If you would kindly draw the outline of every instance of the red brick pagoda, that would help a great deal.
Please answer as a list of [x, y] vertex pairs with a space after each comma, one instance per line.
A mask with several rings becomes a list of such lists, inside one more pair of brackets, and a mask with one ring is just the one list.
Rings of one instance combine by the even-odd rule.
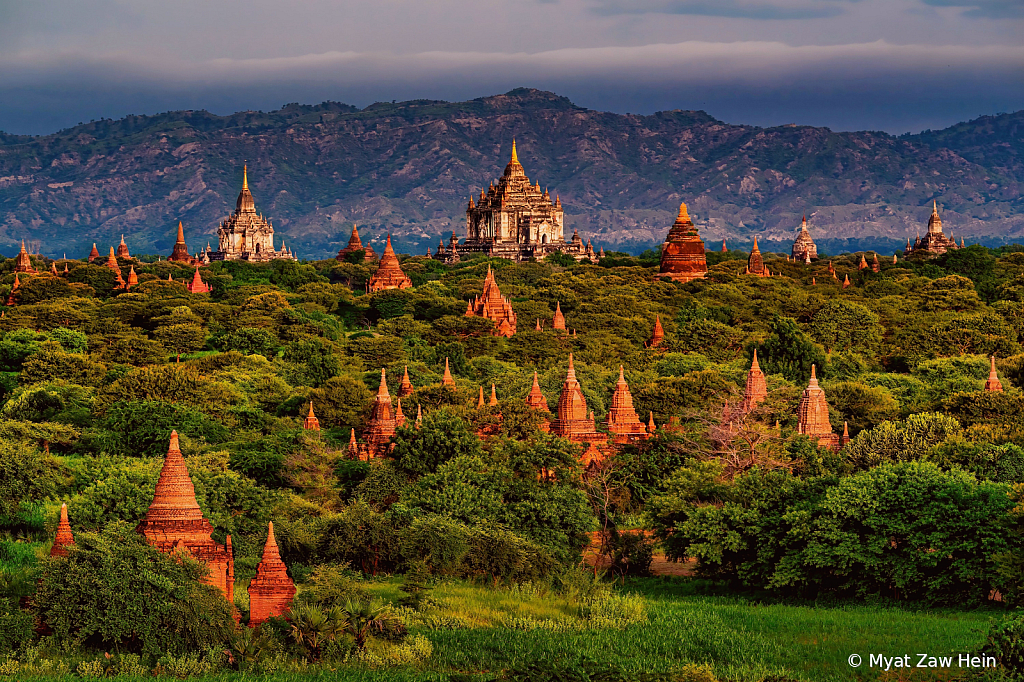
[[50, 551], [50, 557], [58, 556], [63, 557], [68, 555], [67, 547], [76, 543], [75, 542], [68, 519], [67, 506], [65, 502], [61, 507], [59, 521], [53, 544]]
[[34, 274], [37, 273], [31, 262], [30, 257], [26, 249], [24, 239], [22, 241], [20, 250], [15, 259], [15, 273]]
[[132, 258], [127, 247], [122, 234], [120, 242], [117, 248], [116, 254], [118, 258], [128, 259]]
[[616, 384], [606, 422], [606, 426], [609, 432], [613, 434], [613, 442], [617, 444], [624, 444], [644, 440], [648, 437], [645, 425], [639, 419], [635, 411], [632, 397], [624, 377], [624, 369], [620, 364], [620, 374]]
[[93, 243], [92, 248], [88, 256], [88, 262], [91, 263], [101, 257], [97, 248], [96, 243]]
[[553, 317], [553, 323], [552, 327], [556, 330], [565, 330], [566, 328], [565, 318], [560, 308], [560, 302], [556, 302], [556, 310]]
[[951, 237], [947, 238], [943, 232], [942, 222], [937, 209], [937, 203], [933, 200], [933, 209], [927, 224], [927, 234], [923, 237], [918, 237], [912, 247], [909, 242], [905, 251], [905, 255], [916, 253], [930, 256], [942, 254], [949, 250], [961, 248]]
[[743, 403], [744, 410], [749, 411], [755, 407], [767, 397], [767, 391], [765, 375], [760, 369], [757, 357], [757, 352], [755, 347], [753, 355], [752, 363], [748, 373], [745, 387]]
[[456, 386], [452, 375], [450, 371], [449, 363], [449, 359], [447, 356], [445, 362], [445, 367], [444, 372], [442, 378], [442, 386], [450, 387], [454, 389]]
[[369, 262], [373, 262], [377, 259], [376, 254], [369, 244], [363, 246], [356, 226], [353, 225], [352, 233], [348, 242], [347, 246], [340, 250], [336, 256], [336, 260], [340, 261], [344, 261], [347, 255], [360, 250], [364, 251], [364, 261]]
[[303, 425], [303, 430], [310, 430], [319, 432], [321, 430], [319, 421], [314, 413], [312, 400], [310, 401], [308, 414], [304, 420]]
[[209, 285], [202, 280], [197, 265], [192, 280], [186, 284], [186, 288], [190, 293], [203, 294], [210, 293], [211, 289]]
[[658, 348], [664, 339], [665, 334], [660, 319], [660, 315], [658, 315], [653, 329], [652, 336], [648, 343], [648, 348]]
[[492, 321], [495, 326], [492, 334], [496, 336], [511, 337], [516, 333], [516, 315], [508, 299], [502, 295], [496, 282], [490, 264], [484, 281], [482, 294], [478, 296], [472, 301], [467, 303], [466, 317], [480, 316]]
[[268, 525], [268, 534], [261, 561], [257, 567], [256, 575], [248, 587], [250, 606], [249, 626], [254, 627], [273, 617], [282, 616], [288, 612], [296, 591], [294, 583], [288, 575], [286, 567], [281, 559], [273, 528], [271, 521]]
[[998, 377], [996, 369], [994, 356], [991, 356], [990, 361], [990, 373], [983, 389], [987, 392], [1003, 392], [1003, 387]]
[[154, 497], [145, 517], [135, 530], [145, 536], [148, 542], [163, 552], [185, 551], [193, 557], [207, 564], [211, 572], [202, 582], [219, 588], [230, 604], [234, 599], [234, 565], [229, 534], [226, 545], [217, 544], [211, 537], [213, 526], [203, 515], [195, 496], [195, 491], [181, 452], [177, 432], [172, 430], [167, 454], [155, 490]]
[[168, 261], [173, 262], [193, 263], [194, 259], [190, 255], [184, 238], [182, 221], [179, 222], [176, 241], [173, 248], [172, 253], [168, 258]]
[[556, 419], [551, 424], [550, 432], [555, 435], [563, 437], [575, 442], [598, 443], [603, 443], [607, 440], [606, 436], [596, 431], [593, 415], [588, 413], [585, 399], [575, 373], [572, 354], [570, 353], [567, 373], [558, 402]]
[[707, 267], [704, 243], [700, 238], [696, 227], [690, 218], [685, 203], [681, 203], [678, 215], [666, 238], [663, 247], [659, 272], [654, 279], [667, 277], [679, 282], [687, 282], [706, 277]]
[[401, 270], [397, 256], [392, 247], [390, 233], [387, 238], [386, 246], [377, 270], [367, 282], [367, 289], [369, 293], [390, 289], [404, 289], [413, 287], [411, 279]]
[[824, 392], [818, 385], [814, 364], [812, 365], [810, 381], [801, 398], [798, 409], [799, 420], [798, 427], [798, 433], [816, 440], [820, 446], [838, 450], [840, 446], [839, 436], [833, 432], [829, 417], [829, 409]]
[[754, 237], [752, 250], [749, 256], [745, 274], [748, 274], [760, 277], [771, 277], [770, 272], [765, 266], [757, 242], [756, 234]]
[[404, 373], [399, 387], [398, 394], [397, 394], [399, 398], [403, 398], [413, 394], [414, 388], [410, 379], [407, 366], [404, 369]]
[[361, 459], [384, 456], [390, 449], [390, 442], [395, 433], [396, 427], [396, 422], [390, 395], [387, 387], [385, 369], [382, 368], [380, 385], [372, 406], [370, 416], [363, 434], [365, 445], [361, 450]]

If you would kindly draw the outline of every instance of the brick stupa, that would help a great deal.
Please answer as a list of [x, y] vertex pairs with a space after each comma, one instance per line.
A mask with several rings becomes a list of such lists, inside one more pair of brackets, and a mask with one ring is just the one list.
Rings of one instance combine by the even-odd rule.
[[445, 367], [444, 372], [442, 378], [442, 386], [450, 387], [454, 389], [456, 386], [452, 375], [450, 371], [449, 363], [449, 359], [450, 358], [446, 357], [445, 362]]
[[387, 237], [386, 246], [377, 270], [367, 282], [367, 292], [371, 293], [384, 290], [395, 289], [404, 289], [413, 287], [411, 279], [401, 270], [397, 256], [392, 247], [390, 233]]
[[487, 275], [484, 280], [482, 294], [477, 296], [473, 301], [467, 303], [466, 317], [479, 316], [492, 321], [495, 326], [491, 335], [506, 337], [512, 337], [516, 331], [516, 315], [508, 299], [502, 295], [496, 282], [490, 265], [488, 265]]
[[616, 384], [606, 422], [607, 430], [614, 435], [612, 440], [617, 444], [624, 444], [641, 440], [645, 440], [648, 436], [645, 425], [640, 421], [635, 411], [631, 394], [627, 383], [624, 377], [624, 369], [620, 364], [620, 373]]
[[800, 230], [793, 244], [791, 254], [794, 261], [808, 262], [810, 260], [816, 260], [818, 257], [816, 246], [808, 230], [806, 216], [803, 216]]
[[648, 343], [648, 347], [653, 348], [659, 347], [663, 340], [665, 335], [663, 327], [660, 321], [660, 315], [658, 315], [653, 329], [652, 336]]
[[560, 302], [556, 302], [556, 310], [553, 317], [553, 321], [552, 328], [556, 330], [565, 330], [566, 328], [565, 318], [560, 308]]
[[770, 273], [764, 264], [763, 259], [758, 246], [756, 234], [754, 237], [752, 250], [749, 256], [745, 274], [748, 274], [760, 277], [769, 277]]
[[193, 259], [189, 252], [185, 241], [182, 222], [179, 221], [176, 240], [171, 254], [167, 261], [174, 262], [193, 263]]
[[563, 437], [575, 442], [606, 442], [606, 437], [596, 431], [595, 424], [592, 414], [588, 415], [586, 402], [575, 373], [573, 356], [570, 352], [567, 373], [558, 402], [556, 418], [551, 425], [550, 432], [555, 435]]
[[30, 257], [26, 249], [24, 240], [22, 240], [20, 250], [15, 259], [15, 273], [34, 274], [36, 271], [31, 262]]
[[289, 611], [292, 600], [296, 593], [296, 587], [287, 573], [286, 567], [281, 559], [273, 528], [271, 521], [268, 525], [268, 534], [261, 560], [256, 570], [256, 575], [247, 588], [250, 602], [250, 612], [249, 627], [255, 627], [270, 618], [282, 616]]
[[372, 406], [370, 416], [363, 434], [365, 459], [372, 457], [381, 457], [388, 452], [391, 439], [395, 434], [396, 422], [390, 395], [387, 387], [385, 369], [382, 368], [380, 385]]
[[209, 285], [202, 280], [197, 266], [194, 272], [193, 278], [186, 285], [187, 290], [191, 293], [200, 294], [205, 294], [210, 293], [211, 290]]
[[58, 526], [55, 534], [55, 538], [52, 546], [50, 552], [51, 557], [57, 556], [64, 557], [68, 555], [67, 547], [76, 543], [75, 542], [68, 519], [67, 506], [65, 502], [61, 507]]
[[219, 588], [230, 604], [234, 599], [234, 565], [229, 534], [225, 546], [212, 540], [213, 526], [203, 515], [196, 499], [194, 487], [181, 452], [177, 432], [172, 430], [167, 454], [155, 490], [153, 501], [136, 530], [145, 536], [148, 542], [163, 552], [185, 551], [195, 558], [207, 564], [211, 572], [202, 582]]
[[398, 394], [397, 394], [399, 398], [403, 398], [413, 394], [414, 388], [410, 379], [407, 366], [404, 369], [404, 373], [399, 387]]
[[310, 401], [308, 414], [304, 420], [303, 425], [303, 429], [306, 430], [320, 431], [321, 430], [319, 421], [314, 412], [312, 400]]
[[97, 248], [96, 243], [93, 243], [92, 248], [88, 256], [87, 262], [91, 263], [100, 258], [100, 255]]
[[336, 260], [340, 261], [344, 261], [349, 254], [362, 250], [364, 252], [363, 261], [370, 262], [376, 261], [377, 257], [375, 252], [369, 244], [363, 246], [356, 226], [354, 224], [351, 235], [346, 246], [340, 250], [336, 256]]
[[819, 387], [816, 375], [815, 365], [812, 365], [810, 378], [808, 386], [803, 392], [798, 409], [798, 433], [816, 440], [819, 446], [828, 447], [834, 450], [838, 450], [840, 444], [838, 435], [833, 432], [829, 417], [829, 410], [824, 391]]
[[131, 256], [128, 248], [125, 242], [123, 234], [121, 235], [121, 239], [119, 244], [117, 248], [116, 254], [118, 258], [131, 259]]
[[984, 389], [987, 392], [1003, 392], [1003, 387], [998, 377], [996, 369], [994, 356], [991, 356], [990, 361], [990, 372], [985, 384]]
[[765, 375], [760, 368], [757, 357], [756, 347], [753, 352], [753, 357], [751, 366], [748, 373], [745, 387], [743, 404], [744, 410], [749, 411], [755, 407], [767, 397], [767, 391]]
[[700, 238], [696, 227], [689, 216], [686, 203], [681, 203], [678, 215], [667, 236], [663, 246], [660, 267], [656, 279], [667, 277], [679, 282], [687, 282], [706, 277], [707, 267], [704, 243]]

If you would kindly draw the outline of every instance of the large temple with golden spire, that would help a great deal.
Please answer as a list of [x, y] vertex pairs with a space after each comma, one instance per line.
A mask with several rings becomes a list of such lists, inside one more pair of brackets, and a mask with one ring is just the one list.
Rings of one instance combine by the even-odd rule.
[[454, 235], [446, 248], [442, 242], [433, 258], [447, 262], [457, 262], [460, 256], [470, 253], [485, 253], [492, 257], [499, 257], [517, 261], [542, 258], [553, 253], [565, 253], [580, 261], [589, 258], [596, 263], [597, 257], [589, 240], [585, 245], [576, 231], [568, 242], [564, 236], [563, 210], [559, 197], [552, 201], [547, 189], [541, 190], [540, 183], [532, 184], [518, 158], [516, 144], [513, 139], [511, 158], [498, 182], [481, 191], [477, 201], [471, 195], [466, 211], [466, 240], [460, 245]]
[[296, 260], [295, 256], [284, 246], [278, 251], [274, 245], [274, 230], [270, 222], [256, 211], [254, 199], [247, 182], [247, 167], [243, 167], [243, 179], [242, 188], [237, 199], [235, 212], [221, 223], [217, 231], [219, 246], [218, 250], [208, 254], [210, 260], [242, 260], [258, 262], [265, 262], [278, 259]]
[[937, 202], [933, 201], [933, 209], [927, 224], [927, 231], [924, 237], [918, 236], [912, 246], [909, 241], [905, 250], [905, 256], [914, 253], [928, 256], [942, 254], [949, 250], [961, 248], [951, 237], [946, 237], [943, 232], [942, 221], [937, 209]]
[[808, 262], [818, 259], [817, 248], [808, 230], [806, 216], [802, 218], [801, 228], [793, 243], [791, 255], [794, 261], [803, 262]]

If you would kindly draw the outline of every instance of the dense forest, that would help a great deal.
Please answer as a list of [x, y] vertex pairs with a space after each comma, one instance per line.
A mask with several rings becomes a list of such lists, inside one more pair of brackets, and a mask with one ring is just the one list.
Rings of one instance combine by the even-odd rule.
[[[608, 254], [595, 264], [560, 256], [526, 264], [476, 257], [450, 266], [419, 256], [401, 259], [412, 289], [364, 292], [375, 266], [356, 252], [343, 262], [217, 262], [200, 270], [212, 293], [188, 293], [193, 268], [151, 257], [120, 261], [131, 290], [115, 289], [116, 275], [104, 265], [67, 260], [68, 274], [21, 276], [14, 294], [14, 259], [0, 265], [0, 456], [0, 676], [197, 674], [228, 670], [283, 671], [409, 669], [407, 680], [593, 679], [531, 674], [532, 657], [556, 659], [540, 636], [602, 643], [677, 616], [666, 603], [623, 588], [648, 573], [655, 553], [693, 568], [689, 583], [784, 603], [868, 602], [927, 609], [989, 609], [1001, 619], [975, 648], [998, 658], [1004, 675], [1023, 674], [1024, 620], [1012, 611], [1024, 595], [1024, 247], [970, 247], [929, 259], [882, 260], [880, 272], [857, 268], [862, 254], [825, 257], [809, 266], [766, 253], [771, 278], [745, 276], [746, 252], [709, 252], [707, 279], [681, 284], [657, 277], [657, 252]], [[152, 549], [134, 529], [148, 509], [172, 429], [177, 431], [200, 506], [219, 542], [234, 542], [237, 628], [228, 604], [201, 578], [202, 564]], [[524, 403], [536, 374], [549, 407], [557, 405], [570, 354], [588, 407], [601, 428], [622, 366], [640, 420], [657, 426], [652, 438], [616, 448], [585, 468], [583, 446], [541, 431], [541, 414]], [[810, 679], [765, 663], [767, 654], [743, 654], [747, 669], [727, 666], [709, 641], [631, 657], [621, 679], [707, 680], [722, 679]], [[299, 589], [290, 617], [249, 630], [246, 586], [254, 576], [272, 520], [283, 560]], [[365, 461], [349, 456], [350, 438], [360, 439], [384, 370], [393, 397], [406, 370], [414, 386], [388, 456]], [[851, 439], [837, 452], [797, 433], [797, 407], [814, 365], [834, 431]], [[509, 338], [494, 336], [490, 320], [465, 316], [467, 302], [479, 294], [489, 267], [518, 316], [518, 331]], [[737, 413], [755, 350], [769, 394], [757, 408]], [[62, 503], [77, 542], [66, 557], [48, 557]], [[992, 356], [1003, 391], [984, 391]], [[322, 430], [302, 429], [311, 402]], [[551, 329], [556, 304], [565, 316], [567, 330]], [[665, 329], [663, 342], [650, 346], [656, 317]], [[707, 614], [672, 629], [693, 634]], [[37, 271], [50, 272], [49, 260], [33, 259]], [[441, 386], [446, 363], [456, 385]]]

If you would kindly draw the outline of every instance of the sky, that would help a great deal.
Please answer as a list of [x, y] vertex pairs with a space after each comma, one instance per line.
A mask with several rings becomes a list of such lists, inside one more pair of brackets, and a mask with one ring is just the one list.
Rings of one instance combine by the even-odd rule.
[[43, 135], [87, 120], [183, 109], [206, 109], [221, 115], [241, 110], [271, 110], [289, 102], [318, 103], [329, 99], [363, 107], [376, 101], [419, 99], [465, 100], [524, 87], [552, 90], [589, 109], [645, 114], [672, 109], [701, 109], [726, 122], [762, 125], [809, 124], [840, 130], [884, 130], [895, 134], [940, 128], [982, 115], [1024, 109], [1024, 0], [481, 0], [172, 0], [0, 0], [0, 132]]

